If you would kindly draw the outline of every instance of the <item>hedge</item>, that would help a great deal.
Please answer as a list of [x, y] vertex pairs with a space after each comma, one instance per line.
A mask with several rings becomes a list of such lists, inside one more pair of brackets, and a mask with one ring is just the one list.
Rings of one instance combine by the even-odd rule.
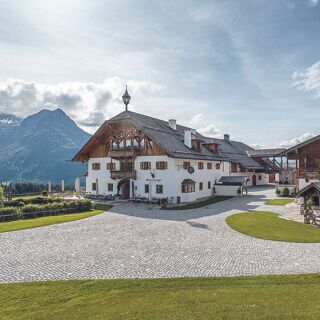
[[12, 200], [4, 201], [4, 206], [14, 206], [12, 207], [18, 206], [22, 204], [26, 205], [31, 204], [45, 204], [57, 202], [63, 202], [63, 199], [59, 198], [52, 198], [44, 197], [38, 196], [40, 197], [30, 198], [19, 198]]
[[55, 215], [60, 214], [65, 214], [82, 211], [86, 211], [90, 210], [92, 206], [91, 201], [86, 199], [87, 200], [82, 200], [59, 202], [54, 202], [40, 205], [38, 204], [29, 204], [19, 207], [8, 207], [0, 208], [0, 221], [5, 221], [32, 218], [43, 216]]

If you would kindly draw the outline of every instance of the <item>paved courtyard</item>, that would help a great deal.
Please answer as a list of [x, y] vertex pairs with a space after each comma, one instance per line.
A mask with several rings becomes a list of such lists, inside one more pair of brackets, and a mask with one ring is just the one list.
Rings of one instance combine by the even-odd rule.
[[291, 209], [284, 207], [264, 206], [264, 199], [275, 192], [265, 188], [259, 188], [250, 193], [249, 197], [235, 198], [200, 209], [183, 211], [163, 211], [150, 208], [146, 205], [135, 205], [123, 204], [115, 206], [112, 211], [91, 218], [58, 225], [0, 234], [0, 282], [63, 279], [145, 278], [156, 277], [206, 276], [225, 276], [271, 274], [320, 272], [320, 244], [299, 244], [260, 240], [239, 233], [226, 226], [225, 219], [228, 215], [249, 210], [266, 210], [285, 213]]

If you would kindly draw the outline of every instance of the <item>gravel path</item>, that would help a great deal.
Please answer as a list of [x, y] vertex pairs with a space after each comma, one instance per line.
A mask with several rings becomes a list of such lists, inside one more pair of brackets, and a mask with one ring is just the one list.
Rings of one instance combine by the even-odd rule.
[[[68, 223], [14, 232], [0, 234], [0, 282], [63, 279], [145, 278], [158, 277], [202, 276], [224, 276], [320, 272], [320, 244], [300, 244], [279, 242], [256, 239], [239, 233], [229, 228], [224, 221], [228, 215], [243, 211], [269, 209], [264, 204], [264, 198], [272, 196], [269, 189], [259, 188], [246, 197], [232, 199], [200, 209], [183, 211], [163, 211], [156, 209], [149, 210], [148, 206], [123, 204], [115, 206], [110, 212], [89, 218]], [[290, 208], [271, 206], [272, 211], [284, 212]]]

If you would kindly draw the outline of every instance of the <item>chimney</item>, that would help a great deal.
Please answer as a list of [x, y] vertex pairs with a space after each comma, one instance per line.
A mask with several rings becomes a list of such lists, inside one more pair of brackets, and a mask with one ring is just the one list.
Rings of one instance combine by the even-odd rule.
[[230, 141], [230, 137], [229, 134], [224, 134], [224, 139], [227, 143], [228, 142]]
[[191, 129], [188, 129], [184, 131], [184, 143], [187, 147], [191, 149], [192, 145], [191, 139], [192, 131]]
[[174, 129], [172, 130], [177, 130], [176, 125], [176, 120], [174, 119], [170, 119], [168, 120], [169, 124], [168, 124], [170, 128]]

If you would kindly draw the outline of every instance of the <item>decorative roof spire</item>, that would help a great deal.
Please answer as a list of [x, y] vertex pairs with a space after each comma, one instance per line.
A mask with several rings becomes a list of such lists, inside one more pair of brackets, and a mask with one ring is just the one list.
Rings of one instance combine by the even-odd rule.
[[128, 105], [130, 101], [131, 97], [128, 93], [127, 88], [127, 84], [126, 86], [126, 90], [123, 96], [122, 97], [124, 103], [126, 107], [126, 109], [124, 110], [128, 111]]

